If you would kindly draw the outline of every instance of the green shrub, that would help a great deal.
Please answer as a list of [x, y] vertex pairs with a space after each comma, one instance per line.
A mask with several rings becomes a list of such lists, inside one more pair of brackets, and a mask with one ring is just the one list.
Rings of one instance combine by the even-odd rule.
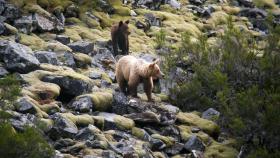
[[166, 33], [164, 29], [160, 29], [160, 31], [155, 35], [156, 39], [155, 40], [156, 44], [155, 48], [156, 46], [156, 50], [157, 49], [164, 47], [166, 43]]
[[53, 156], [54, 155], [54, 151], [38, 131], [33, 128], [27, 126], [23, 133], [17, 133], [9, 123], [0, 123], [0, 153], [1, 157], [14, 158], [49, 158]]
[[[166, 69], [170, 71], [180, 62], [184, 63], [189, 66], [182, 69], [191, 69], [194, 73], [188, 82], [178, 83], [176, 87], [171, 90], [172, 95], [175, 95], [173, 102], [183, 110], [194, 110], [203, 111], [211, 107], [215, 108], [223, 114], [218, 123], [224, 128], [229, 129], [230, 133], [244, 142], [247, 141], [253, 152], [260, 147], [265, 147], [268, 152], [263, 154], [272, 155], [279, 152], [280, 144], [280, 137], [278, 133], [280, 132], [280, 101], [280, 47], [279, 43], [280, 39], [280, 27], [272, 27], [271, 21], [274, 19], [267, 19], [270, 24], [269, 35], [263, 39], [267, 44], [263, 51], [257, 49], [258, 40], [243, 32], [233, 27], [232, 19], [229, 18], [225, 34], [218, 37], [218, 42], [216, 46], [209, 46], [207, 42], [207, 38], [204, 36], [199, 37], [197, 42], [192, 42], [189, 34], [185, 32], [182, 36], [182, 45], [171, 55], [166, 56]], [[256, 56], [262, 52], [263, 56]], [[256, 152], [257, 155], [261, 153]]]

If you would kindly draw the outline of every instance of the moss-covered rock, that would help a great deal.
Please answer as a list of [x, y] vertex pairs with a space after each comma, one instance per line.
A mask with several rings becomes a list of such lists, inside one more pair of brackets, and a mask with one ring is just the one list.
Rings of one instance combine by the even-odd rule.
[[119, 129], [126, 130], [131, 130], [135, 125], [134, 121], [128, 118], [118, 115], [115, 117], [114, 116], [114, 120], [116, 124], [116, 125]]
[[152, 134], [151, 137], [155, 139], [158, 139], [164, 142], [168, 148], [169, 147], [171, 146], [175, 143], [175, 139], [171, 137], [167, 136], [163, 136], [159, 134]]
[[191, 113], [186, 113], [180, 112], [177, 114], [177, 118], [178, 122], [189, 125], [196, 126], [200, 128], [208, 134], [212, 136], [217, 136], [219, 133], [220, 128], [219, 127], [217, 124], [211, 121], [204, 119], [200, 118], [198, 115]]
[[75, 124], [78, 126], [88, 126], [90, 124], [94, 124], [94, 119], [92, 118], [93, 117], [87, 114], [79, 115], [75, 115], [71, 113], [62, 113], [61, 115], [66, 118], [70, 120]]
[[238, 155], [238, 151], [235, 149], [231, 147], [227, 146], [224, 144], [223, 144], [213, 141], [212, 144], [207, 147], [205, 152], [204, 154], [205, 158], [213, 158], [211, 157], [220, 158], [234, 158]]
[[88, 96], [92, 99], [93, 107], [93, 111], [107, 111], [111, 108], [113, 100], [113, 96], [112, 93], [106, 92], [94, 92], [90, 94], [86, 94], [82, 96]]
[[19, 42], [24, 45], [28, 46], [33, 50], [45, 50], [47, 46], [47, 43], [42, 39], [36, 35], [34, 34], [29, 35], [25, 34], [20, 34], [20, 40]]

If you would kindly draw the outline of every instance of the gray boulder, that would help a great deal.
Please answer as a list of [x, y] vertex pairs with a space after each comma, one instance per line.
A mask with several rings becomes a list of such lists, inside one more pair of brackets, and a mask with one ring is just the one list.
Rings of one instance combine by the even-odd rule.
[[12, 42], [8, 42], [6, 46], [5, 52], [3, 55], [3, 59], [7, 69], [11, 71], [22, 73], [27, 73], [31, 71], [33, 71], [39, 68], [39, 65], [40, 63], [33, 54], [32, 50], [28, 47], [24, 45], [17, 43]]
[[16, 19], [20, 17], [21, 14], [19, 9], [15, 6], [11, 4], [6, 4], [6, 6], [4, 12], [3, 11], [2, 16], [4, 16], [8, 21], [12, 22]]
[[94, 45], [92, 42], [82, 41], [78, 41], [73, 43], [68, 44], [68, 48], [69, 46], [74, 52], [78, 52], [88, 54], [93, 51]]
[[149, 22], [150, 26], [158, 26], [158, 27], [162, 26], [162, 22], [160, 18], [155, 16], [154, 14], [150, 13], [146, 13], [144, 16], [147, 21]]
[[44, 76], [41, 81], [53, 83], [59, 85], [62, 91], [61, 93], [65, 94], [63, 95], [60, 97], [74, 97], [90, 91], [91, 91], [92, 86], [91, 84], [86, 82], [82, 80], [77, 79], [66, 76]]
[[185, 143], [184, 147], [187, 151], [191, 152], [193, 150], [204, 151], [205, 149], [205, 145], [203, 143], [197, 136], [194, 135], [190, 137], [189, 140]]
[[202, 113], [202, 118], [210, 120], [215, 120], [219, 118], [220, 114], [220, 112], [219, 112], [213, 108], [210, 108], [208, 109]]
[[36, 52], [35, 53], [35, 57], [42, 63], [47, 63], [55, 65], [58, 65], [59, 64], [57, 56], [55, 52], [43, 51], [38, 51]]
[[78, 133], [78, 129], [76, 125], [71, 121], [68, 119], [64, 118], [61, 114], [57, 113], [51, 116], [52, 120], [53, 118], [54, 124], [54, 125], [50, 131], [49, 136], [53, 139], [57, 139], [61, 137], [66, 138], [72, 138]]
[[14, 26], [21, 32], [26, 34], [30, 34], [34, 29], [33, 26], [33, 22], [31, 14], [30, 16], [24, 16], [19, 19], [15, 20], [14, 22]]
[[90, 97], [84, 96], [86, 97], [82, 97], [75, 99], [70, 106], [70, 108], [74, 109], [75, 111], [84, 112], [90, 112], [93, 106], [92, 101]]

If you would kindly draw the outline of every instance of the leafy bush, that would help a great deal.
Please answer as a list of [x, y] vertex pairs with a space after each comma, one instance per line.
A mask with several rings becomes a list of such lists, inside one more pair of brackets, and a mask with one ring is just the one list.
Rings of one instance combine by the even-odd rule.
[[[263, 148], [270, 154], [279, 153], [280, 143], [280, 138], [278, 133], [280, 132], [280, 121], [279, 117], [280, 113], [280, 47], [279, 43], [280, 39], [280, 27], [270, 27], [270, 32], [268, 36], [263, 39], [267, 44], [264, 50], [258, 50], [256, 47], [259, 41], [248, 34], [233, 27], [232, 19], [229, 18], [227, 28], [224, 35], [217, 38], [217, 45], [213, 46], [208, 45], [206, 36], [201, 36], [196, 42], [192, 42], [189, 33], [182, 34], [182, 42], [181, 47], [166, 58], [166, 66], [168, 70], [171, 70], [180, 63], [184, 63], [188, 67], [181, 67], [187, 71], [191, 69], [193, 74], [189, 82], [181, 83], [171, 90], [175, 96], [174, 103], [183, 110], [198, 110], [203, 111], [211, 107], [218, 109], [222, 114], [222, 118], [218, 121], [222, 127], [229, 130], [234, 136], [239, 136], [243, 142], [248, 143], [254, 149], [259, 148]], [[273, 19], [268, 19], [269, 26], [273, 26], [271, 22]]]
[[156, 37], [155, 41], [156, 43], [156, 47], [155, 45], [156, 49], [158, 49], [164, 47], [166, 43], [166, 32], [162, 29], [155, 35]]
[[54, 156], [54, 151], [50, 145], [47, 142], [42, 135], [39, 130], [33, 127], [27, 127], [21, 132], [16, 132], [9, 122], [11, 115], [7, 112], [5, 110], [9, 109], [19, 95], [21, 90], [20, 85], [18, 81], [13, 74], [0, 79], [0, 100], [1, 104], [0, 109], [0, 153], [1, 157], [10, 158], [48, 158]]
[[53, 156], [54, 155], [54, 151], [50, 146], [44, 139], [40, 133], [36, 130], [34, 128], [28, 127], [21, 133], [17, 133], [9, 123], [0, 123], [0, 153], [1, 157], [20, 158], [48, 158]]

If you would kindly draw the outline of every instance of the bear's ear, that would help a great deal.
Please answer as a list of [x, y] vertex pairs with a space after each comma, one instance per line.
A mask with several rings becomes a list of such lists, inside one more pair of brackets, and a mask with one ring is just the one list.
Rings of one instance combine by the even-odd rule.
[[156, 63], [155, 64], [154, 62], [150, 64], [149, 67], [149, 68], [153, 68], [154, 67]]
[[126, 20], [125, 23], [128, 24], [129, 24], [129, 20]]
[[122, 26], [123, 25], [123, 21], [120, 21], [119, 24], [119, 26]]
[[154, 59], [153, 62], [155, 64], [159, 64], [159, 59]]

